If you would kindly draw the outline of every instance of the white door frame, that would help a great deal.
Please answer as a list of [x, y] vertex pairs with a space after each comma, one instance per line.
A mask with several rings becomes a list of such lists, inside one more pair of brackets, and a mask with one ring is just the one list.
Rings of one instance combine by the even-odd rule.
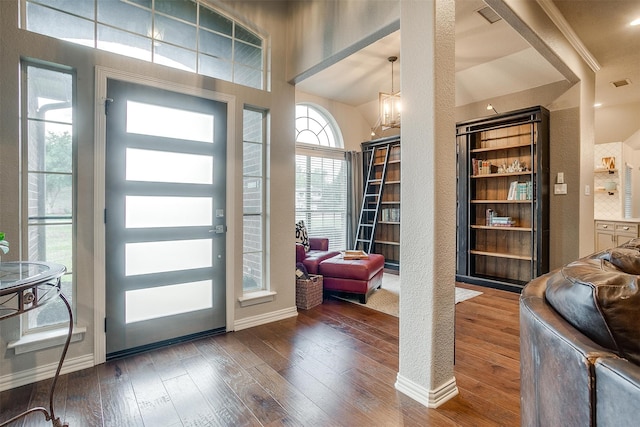
[[104, 321], [106, 310], [105, 233], [104, 215], [105, 203], [106, 143], [106, 119], [104, 107], [107, 96], [107, 80], [111, 79], [124, 81], [222, 102], [228, 104], [227, 121], [227, 144], [226, 215], [227, 219], [226, 258], [226, 331], [234, 330], [234, 270], [234, 239], [236, 226], [234, 205], [235, 183], [232, 178], [235, 174], [235, 96], [194, 87], [187, 86], [100, 66], [97, 66], [95, 77], [95, 130], [94, 139], [95, 143], [94, 162], [94, 328], [94, 365], [106, 362], [106, 334], [104, 330]]

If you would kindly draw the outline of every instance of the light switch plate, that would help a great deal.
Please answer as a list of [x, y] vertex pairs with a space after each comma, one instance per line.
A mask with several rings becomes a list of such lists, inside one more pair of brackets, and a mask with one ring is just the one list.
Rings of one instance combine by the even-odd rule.
[[567, 194], [567, 184], [554, 184], [554, 194], [558, 195]]

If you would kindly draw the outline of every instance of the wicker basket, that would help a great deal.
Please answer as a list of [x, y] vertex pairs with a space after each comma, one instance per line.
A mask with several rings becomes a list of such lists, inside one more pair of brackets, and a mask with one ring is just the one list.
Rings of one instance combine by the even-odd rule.
[[296, 304], [299, 309], [309, 309], [321, 304], [323, 300], [323, 277], [320, 275], [310, 275], [310, 279], [296, 279]]

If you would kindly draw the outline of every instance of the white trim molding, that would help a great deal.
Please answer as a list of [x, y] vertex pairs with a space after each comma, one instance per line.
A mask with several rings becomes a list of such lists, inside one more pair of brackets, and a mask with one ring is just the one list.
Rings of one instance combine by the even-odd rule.
[[552, 0], [537, 0], [538, 3], [552, 21], [562, 33], [584, 61], [586, 62], [593, 72], [598, 72], [601, 68], [599, 63], [586, 47], [566, 20]]
[[399, 391], [416, 401], [429, 408], [436, 408], [448, 401], [459, 393], [456, 383], [455, 376], [434, 390], [429, 390], [414, 382], [402, 376], [398, 372], [395, 388]]
[[[16, 355], [58, 346], [63, 346], [68, 336], [68, 327], [60, 328], [22, 335], [18, 340], [10, 342], [7, 346], [8, 349], [13, 349]], [[86, 332], [86, 327], [81, 327], [74, 325], [71, 338], [70, 343], [77, 342], [83, 340]]]
[[253, 305], [271, 302], [274, 300], [277, 293], [273, 291], [264, 291], [260, 291], [247, 293], [237, 299], [241, 307], [245, 307]]
[[259, 315], [236, 320], [234, 324], [235, 331], [239, 331], [245, 329], [281, 320], [297, 316], [297, 309], [296, 306], [284, 309]]
[[107, 80], [111, 79], [124, 81], [227, 103], [227, 171], [226, 194], [227, 199], [226, 214], [227, 221], [226, 258], [226, 330], [233, 328], [234, 306], [235, 260], [233, 256], [235, 249], [234, 237], [238, 231], [235, 220], [235, 210], [233, 205], [236, 185], [235, 178], [235, 170], [236, 142], [235, 138], [236, 108], [236, 96], [191, 86], [187, 86], [155, 78], [97, 65], [95, 73], [95, 132], [94, 183], [94, 355], [94, 365], [106, 362], [106, 334], [104, 330], [104, 321], [106, 313], [105, 231], [104, 223], [106, 160], [106, 118], [103, 104], [107, 98]]
[[[54, 362], [46, 365], [39, 365], [34, 368], [27, 370], [8, 374], [0, 377], [0, 392], [40, 381], [53, 378], [58, 366], [58, 362]], [[93, 367], [94, 355], [90, 354], [74, 358], [65, 360], [60, 373], [61, 375]]]

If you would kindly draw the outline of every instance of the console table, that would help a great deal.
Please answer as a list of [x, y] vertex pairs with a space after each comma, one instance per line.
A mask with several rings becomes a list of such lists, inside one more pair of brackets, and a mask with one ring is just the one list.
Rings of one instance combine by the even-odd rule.
[[42, 412], [47, 421], [51, 421], [54, 427], [68, 427], [55, 417], [53, 403], [55, 388], [71, 339], [73, 327], [73, 318], [70, 304], [61, 291], [61, 278], [67, 270], [63, 265], [41, 262], [0, 262], [0, 321], [31, 311], [52, 301], [58, 296], [64, 303], [69, 313], [69, 326], [67, 338], [54, 376], [49, 395], [49, 409], [42, 407], [36, 407], [29, 409], [18, 415], [1, 423], [0, 427], [5, 426], [31, 413]]

